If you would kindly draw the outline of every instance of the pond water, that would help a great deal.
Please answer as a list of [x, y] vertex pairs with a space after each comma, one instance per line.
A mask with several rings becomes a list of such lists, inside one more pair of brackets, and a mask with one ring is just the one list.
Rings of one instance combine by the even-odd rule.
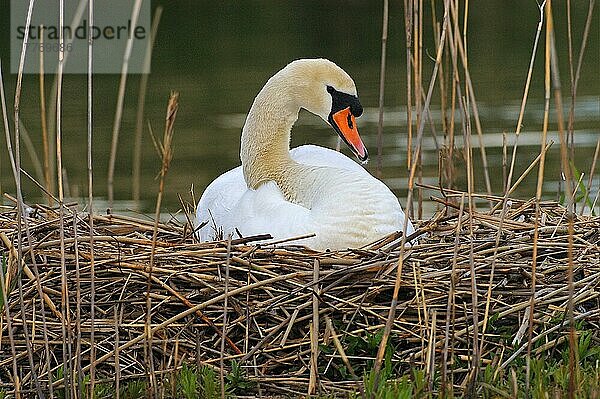
[[[180, 91], [180, 107], [175, 126], [174, 158], [167, 177], [163, 211], [174, 212], [179, 208], [178, 194], [189, 200], [192, 185], [197, 200], [206, 185], [221, 173], [239, 164], [239, 136], [245, 115], [254, 97], [268, 78], [291, 60], [304, 57], [326, 57], [336, 62], [354, 77], [365, 112], [358, 122], [360, 131], [372, 157], [367, 168], [374, 173], [375, 165], [381, 37], [381, 4], [374, 2], [313, 0], [301, 2], [215, 2], [153, 1], [153, 9], [160, 4], [164, 9], [154, 52], [146, 102], [146, 118], [156, 135], [162, 134], [167, 97], [171, 90]], [[538, 18], [536, 1], [513, 1], [469, 3], [468, 48], [470, 71], [480, 113], [494, 193], [501, 194], [503, 189], [502, 144], [505, 131], [508, 144], [512, 145]], [[402, 2], [391, 2], [384, 120], [383, 179], [404, 202], [407, 192], [406, 63]], [[158, 188], [157, 175], [160, 163], [147, 128], [143, 138], [141, 197], [140, 202], [132, 202], [132, 160], [135, 124], [140, 75], [131, 75], [128, 80], [115, 176], [115, 209], [152, 212]], [[597, 7], [582, 68], [575, 110], [575, 165], [587, 181], [597, 140], [600, 136], [600, 22]], [[63, 159], [68, 195], [75, 198], [87, 194], [86, 149], [86, 76], [66, 75], [64, 82]], [[119, 80], [117, 75], [95, 75], [94, 81], [94, 190], [99, 210], [105, 205], [108, 158]], [[544, 104], [543, 97], [543, 47], [541, 43], [536, 63], [518, 151], [515, 176], [519, 176], [539, 153]], [[23, 87], [21, 116], [38, 156], [42, 158], [38, 76], [26, 74]], [[437, 140], [427, 126], [423, 144], [423, 183], [438, 183], [438, 147], [443, 144], [439, 93], [435, 92], [431, 106]], [[335, 148], [337, 139], [332, 129], [315, 116], [303, 111], [293, 131], [292, 146], [309, 143]], [[570, 99], [566, 97], [570, 87], [564, 2], [554, 2], [556, 35], [566, 114]], [[559, 144], [555, 115], [552, 111], [548, 139], [555, 142], [548, 153], [544, 194], [546, 198], [556, 198], [560, 177]], [[588, 5], [586, 1], [573, 2], [573, 47], [578, 55]], [[15, 193], [4, 140], [0, 140], [0, 183], [3, 192]], [[434, 64], [431, 58], [435, 51], [430, 27], [426, 27], [423, 43], [425, 87]], [[16, 76], [8, 74], [8, 45], [4, 40], [0, 47], [7, 94], [12, 105]], [[536, 168], [513, 195], [525, 198], [535, 195]], [[42, 201], [41, 191], [29, 180], [23, 180], [26, 202]], [[485, 192], [478, 149], [474, 148], [476, 191]], [[22, 149], [23, 168], [35, 176], [39, 176], [27, 150]], [[464, 162], [458, 160], [456, 187], [465, 189]], [[423, 217], [429, 217], [435, 206], [426, 202]], [[600, 185], [600, 171], [597, 165], [593, 195]], [[7, 30], [7, 16], [3, 12], [0, 34]], [[457, 129], [457, 147], [462, 148], [461, 131]], [[47, 92], [53, 77], [47, 76]]]

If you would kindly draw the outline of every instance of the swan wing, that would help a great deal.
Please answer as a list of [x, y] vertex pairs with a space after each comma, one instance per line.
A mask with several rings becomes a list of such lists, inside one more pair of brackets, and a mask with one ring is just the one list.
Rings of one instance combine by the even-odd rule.
[[[286, 200], [276, 183], [272, 181], [262, 184], [256, 191], [246, 186], [241, 166], [233, 169], [220, 176], [207, 187], [198, 204], [196, 220], [200, 241], [225, 238], [228, 234], [247, 236], [269, 233], [276, 239], [285, 239], [316, 232], [317, 237], [294, 241], [317, 249], [331, 247], [339, 248], [356, 247], [402, 228], [406, 217], [395, 195], [380, 181], [372, 176], [360, 165], [341, 153], [325, 148], [312, 145], [305, 145], [290, 150], [291, 157], [297, 162], [316, 167], [313, 182], [322, 196], [310, 209]], [[411, 234], [414, 230], [409, 220], [406, 234]]]
[[257, 190], [249, 189], [244, 181], [242, 168], [238, 167], [221, 175], [206, 188], [197, 206], [195, 227], [198, 229], [196, 233], [201, 241], [207, 241], [224, 238], [229, 234], [236, 236], [238, 232], [245, 236], [249, 236], [268, 233], [276, 239], [282, 239], [309, 233], [312, 225], [309, 210], [304, 207], [290, 202], [285, 199], [275, 182], [268, 182], [260, 186]]
[[225, 237], [227, 233], [224, 230], [223, 221], [230, 219], [232, 211], [241, 198], [248, 189], [244, 180], [241, 166], [222, 174], [209, 184], [203, 193], [197, 205], [195, 226], [197, 230], [196, 233], [201, 241], [208, 241]]
[[[236, 226], [247, 226], [242, 233], [246, 235], [261, 234], [267, 231], [284, 239], [283, 231], [290, 230], [291, 223], [285, 223], [285, 228], [278, 223], [266, 223], [266, 221], [281, 220], [302, 223], [308, 215], [308, 210], [301, 206], [286, 201], [275, 183], [264, 184], [257, 190], [248, 190], [241, 167], [236, 167], [220, 176], [207, 186], [198, 204], [195, 224], [199, 238], [203, 241], [224, 237], [230, 233], [235, 233]], [[308, 165], [332, 167], [362, 173], [368, 173], [362, 166], [340, 152], [314, 145], [304, 145], [290, 150], [291, 157], [297, 162]], [[266, 203], [270, 205], [268, 211], [263, 209]], [[273, 231], [274, 227], [279, 228], [280, 232]], [[276, 220], [273, 215], [279, 215]]]
[[263, 184], [255, 190], [247, 189], [236, 205], [231, 215], [230, 228], [236, 229], [244, 236], [248, 236], [269, 233], [275, 239], [285, 239], [310, 233], [313, 226], [311, 219], [310, 210], [300, 205], [292, 203], [286, 200], [275, 182], [270, 181]]
[[364, 167], [350, 158], [340, 152], [327, 148], [314, 145], [303, 145], [290, 150], [290, 154], [293, 160], [299, 163], [313, 166], [332, 167], [365, 174], [368, 174]]

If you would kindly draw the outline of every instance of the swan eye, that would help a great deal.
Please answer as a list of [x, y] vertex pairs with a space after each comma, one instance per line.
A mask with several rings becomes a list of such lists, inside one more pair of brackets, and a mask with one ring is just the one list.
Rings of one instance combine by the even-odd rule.
[[347, 119], [348, 127], [351, 129], [353, 129], [352, 114], [350, 113], [348, 113]]

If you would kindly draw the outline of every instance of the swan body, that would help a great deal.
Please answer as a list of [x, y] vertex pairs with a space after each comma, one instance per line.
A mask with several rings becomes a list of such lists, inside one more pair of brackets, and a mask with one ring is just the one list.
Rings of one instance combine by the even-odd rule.
[[[206, 188], [197, 206], [196, 222], [199, 238], [204, 241], [236, 233], [246, 236], [269, 233], [277, 240], [312, 234], [316, 236], [294, 241], [318, 250], [330, 249], [335, 250], [360, 247], [393, 232], [403, 230], [406, 217], [396, 197], [385, 184], [371, 175], [360, 165], [339, 152], [313, 145], [305, 145], [289, 150], [290, 132], [301, 107], [320, 116], [331, 124], [361, 161], [366, 161], [368, 155], [356, 128], [355, 120], [362, 112], [353, 81], [344, 71], [332, 62], [323, 59], [295, 60], [271, 78], [256, 97], [247, 117], [242, 133], [241, 157], [242, 165], [221, 175]], [[410, 220], [406, 220], [406, 233], [410, 234], [415, 231]]]

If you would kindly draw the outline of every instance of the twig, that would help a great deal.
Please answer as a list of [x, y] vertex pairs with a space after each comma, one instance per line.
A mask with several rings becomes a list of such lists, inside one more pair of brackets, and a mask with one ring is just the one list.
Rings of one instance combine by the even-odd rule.
[[310, 370], [310, 377], [308, 391], [308, 395], [315, 395], [318, 382], [318, 363], [319, 349], [318, 345], [319, 329], [319, 291], [318, 286], [320, 265], [318, 260], [315, 258], [313, 269], [313, 284], [312, 307], [312, 322], [310, 325]]
[[[593, 186], [593, 178], [595, 174], [596, 166], [600, 153], [600, 139], [598, 139], [595, 150], [588, 178], [588, 182], [584, 197], [583, 202], [582, 208], [579, 215], [583, 215], [586, 206], [590, 200], [590, 194], [592, 190]], [[590, 209], [590, 215], [594, 215], [594, 206], [592, 205]], [[600, 188], [598, 191], [600, 192]]]
[[228, 236], [227, 252], [227, 256], [225, 266], [224, 300], [223, 309], [223, 323], [221, 336], [220, 357], [220, 368], [219, 370], [220, 374], [221, 396], [222, 399], [225, 399], [226, 395], [225, 390], [224, 364], [225, 341], [227, 326], [228, 304], [229, 282], [229, 269], [231, 254], [231, 233]]

